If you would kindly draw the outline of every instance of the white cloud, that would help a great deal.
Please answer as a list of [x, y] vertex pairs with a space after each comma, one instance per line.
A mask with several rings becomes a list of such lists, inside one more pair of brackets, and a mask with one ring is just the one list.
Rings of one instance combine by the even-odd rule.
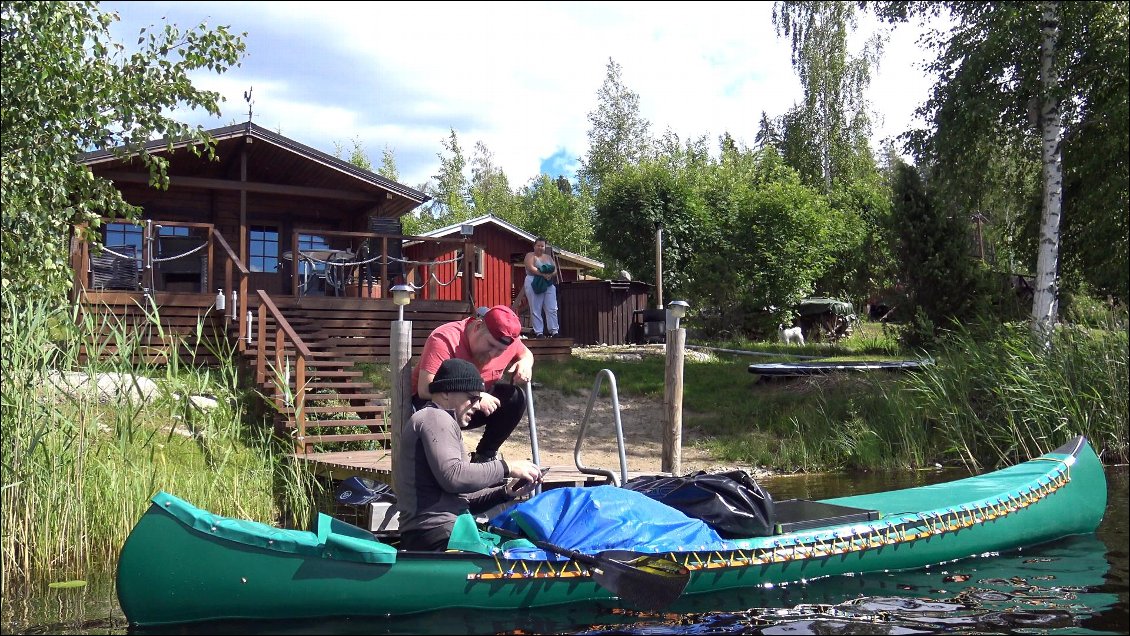
[[[223, 76], [200, 76], [199, 85], [221, 91], [228, 99], [219, 126], [246, 119], [243, 91], [254, 85], [255, 122], [326, 152], [360, 138], [376, 165], [385, 146], [395, 149], [403, 183], [417, 187], [437, 171], [441, 143], [454, 127], [468, 159], [477, 141], [484, 141], [515, 187], [538, 175], [541, 161], [563, 150], [571, 157], [582, 157], [587, 148], [588, 112], [594, 109], [609, 57], [622, 67], [624, 84], [640, 95], [641, 112], [658, 136], [670, 128], [684, 140], [706, 135], [712, 148], [723, 131], [751, 145], [762, 111], [778, 117], [800, 97], [800, 85], [791, 68], [788, 42], [776, 35], [770, 20], [771, 3], [426, 3], [134, 3], [112, 2], [103, 5], [123, 14], [120, 40], [163, 15], [184, 28], [208, 17], [210, 25], [229, 24], [235, 32], [247, 31], [248, 56], [242, 66]], [[932, 82], [911, 66], [921, 58], [909, 26], [896, 31], [872, 86], [871, 99], [882, 120], [876, 139], [906, 130], [913, 108], [924, 99]]]

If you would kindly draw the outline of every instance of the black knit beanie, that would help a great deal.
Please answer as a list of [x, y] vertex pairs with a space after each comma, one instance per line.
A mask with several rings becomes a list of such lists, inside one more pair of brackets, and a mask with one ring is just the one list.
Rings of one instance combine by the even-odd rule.
[[457, 358], [451, 358], [444, 361], [439, 368], [432, 381], [428, 386], [428, 390], [431, 394], [453, 392], [480, 392], [484, 390], [485, 386], [478, 369], [470, 362]]

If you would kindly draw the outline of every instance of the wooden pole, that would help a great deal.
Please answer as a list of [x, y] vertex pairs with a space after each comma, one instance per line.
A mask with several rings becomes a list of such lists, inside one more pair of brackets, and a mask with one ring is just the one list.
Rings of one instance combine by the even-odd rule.
[[655, 222], [656, 234], [655, 258], [656, 278], [657, 309], [664, 309], [663, 296], [662, 250], [662, 239], [663, 227], [661, 223]]
[[395, 459], [395, 450], [398, 446], [402, 429], [411, 415], [411, 397], [414, 391], [411, 385], [412, 321], [397, 320], [392, 322], [390, 337], [390, 370], [391, 404], [390, 423], [391, 431], [391, 447]]
[[661, 470], [677, 476], [681, 473], [682, 406], [683, 400], [683, 376], [686, 330], [680, 327], [672, 329], [669, 324], [666, 333], [666, 353], [664, 402], [666, 415], [666, 427], [663, 438]]

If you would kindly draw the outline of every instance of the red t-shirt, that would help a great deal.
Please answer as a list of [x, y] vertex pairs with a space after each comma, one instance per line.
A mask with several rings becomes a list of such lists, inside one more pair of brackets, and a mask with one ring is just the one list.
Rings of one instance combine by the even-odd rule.
[[432, 331], [426, 341], [418, 363], [413, 368], [411, 391], [416, 395], [421, 368], [434, 375], [444, 360], [451, 358], [459, 358], [473, 363], [479, 370], [488, 392], [498, 379], [502, 377], [505, 371], [525, 350], [525, 346], [520, 339], [515, 339], [502, 354], [488, 360], [484, 365], [480, 366], [476, 363], [470, 347], [470, 338], [466, 331], [474, 317], [447, 323]]

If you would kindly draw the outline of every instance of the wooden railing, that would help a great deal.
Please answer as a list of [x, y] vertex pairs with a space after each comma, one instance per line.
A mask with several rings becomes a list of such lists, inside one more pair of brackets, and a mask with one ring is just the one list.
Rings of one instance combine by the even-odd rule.
[[[305, 405], [307, 361], [313, 357], [312, 352], [294, 330], [264, 290], [256, 290], [259, 298], [256, 365], [256, 383], [261, 384], [266, 383], [268, 369], [266, 344], [267, 340], [267, 322], [268, 314], [275, 320], [276, 328], [274, 335], [275, 351], [272, 380], [276, 388], [274, 397], [276, 407], [280, 413], [285, 413], [287, 408], [293, 408], [296, 431], [296, 451], [300, 453], [306, 449], [305, 438], [306, 428]], [[286, 399], [289, 389], [288, 364], [286, 346], [288, 340], [293, 346], [295, 354], [293, 403], [288, 405]]]
[[[124, 290], [152, 292], [165, 291], [158, 288], [155, 264], [159, 264], [162, 259], [155, 254], [154, 242], [163, 238], [170, 239], [187, 238], [191, 240], [192, 236], [160, 234], [160, 228], [188, 228], [192, 230], [199, 230], [198, 238], [205, 243], [204, 254], [206, 265], [202, 265], [202, 279], [209, 279], [213, 275], [214, 253], [216, 243], [215, 238], [223, 239], [211, 223], [192, 222], [144, 220], [137, 223], [141, 229], [141, 245], [139, 277], [132, 283], [141, 289]], [[72, 263], [75, 270], [76, 289], [89, 289], [92, 285], [91, 277], [87, 275], [91, 268], [91, 258], [90, 244], [83, 240], [73, 259]], [[102, 225], [116, 224], [125, 225], [134, 223], [126, 219], [107, 217], [101, 217]], [[229, 247], [227, 251], [230, 259], [240, 262]], [[162, 260], [175, 260], [186, 255], [182, 254]], [[210, 293], [210, 289], [206, 286], [198, 293]], [[194, 254], [200, 246], [187, 251]]]
[[[237, 324], [237, 346], [239, 351], [246, 350], [247, 340], [242, 336], [249, 335], [247, 286], [249, 271], [218, 230], [212, 228], [209, 236], [211, 242], [218, 246], [224, 267], [224, 287], [220, 290], [236, 291], [235, 285], [238, 284], [235, 303], [228, 300], [232, 306], [225, 311]], [[238, 274], [238, 283], [233, 280], [233, 274]], [[212, 250], [210, 246], [209, 251], [209, 264], [211, 264], [211, 256]]]
[[[337, 231], [313, 228], [295, 228], [290, 236], [291, 272], [291, 291], [294, 296], [300, 296], [300, 274], [302, 270], [299, 243], [299, 235], [320, 237], [331, 246], [327, 251], [341, 251], [353, 255], [351, 261], [346, 265], [358, 266], [361, 245], [368, 241], [370, 245], [380, 245], [379, 252], [374, 246], [368, 249], [369, 254], [380, 254], [379, 278], [381, 282], [380, 289], [370, 297], [389, 298], [389, 243], [402, 245], [407, 241], [436, 244], [448, 244], [462, 248], [464, 256], [462, 263], [454, 266], [452, 271], [461, 266], [463, 283], [461, 290], [461, 300], [472, 301], [473, 295], [472, 286], [474, 261], [468, 255], [473, 254], [474, 243], [467, 238], [443, 238], [361, 232]], [[426, 281], [431, 278], [436, 263], [413, 263], [403, 262], [406, 277], [411, 264], [420, 266], [420, 278]], [[355, 272], [356, 287], [351, 286], [352, 293], [345, 293], [344, 296], [368, 297], [368, 291], [361, 284], [360, 276]]]

